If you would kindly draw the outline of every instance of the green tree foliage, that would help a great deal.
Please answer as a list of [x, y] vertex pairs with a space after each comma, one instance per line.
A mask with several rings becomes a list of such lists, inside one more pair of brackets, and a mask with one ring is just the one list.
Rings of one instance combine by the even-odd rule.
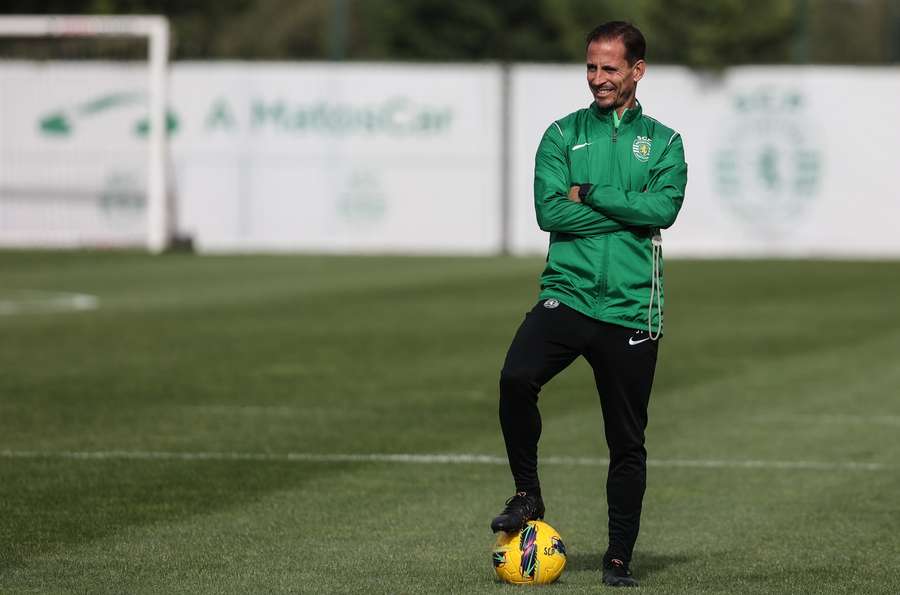
[[387, 3], [358, 1], [359, 19], [355, 24], [368, 39], [368, 44], [353, 49], [361, 57], [388, 57], [411, 60], [493, 60], [516, 61], [569, 61], [583, 59], [585, 33], [600, 22], [622, 17], [623, 12], [615, 10], [630, 3], [590, 0], [508, 0], [504, 2], [486, 2], [482, 0], [458, 0], [452, 3], [441, 0], [406, 0]]
[[[327, 0], [307, 0], [300, 2], [293, 0], [257, 0], [253, 2], [241, 2], [242, 6], [235, 12], [221, 19], [220, 30], [209, 35], [210, 41], [209, 55], [251, 59], [318, 58], [324, 57], [329, 12]], [[184, 54], [194, 54], [190, 48], [180, 48]]]
[[170, 17], [175, 34], [174, 57], [182, 59], [327, 59], [335, 55], [360, 60], [452, 61], [543, 61], [566, 62], [583, 60], [585, 33], [598, 23], [612, 19], [633, 21], [647, 36], [649, 61], [715, 69], [735, 64], [799, 62], [874, 63], [900, 60], [900, 0], [573, 0], [266, 0], [4, 0], [0, 13], [164, 14]]
[[794, 5], [783, 0], [756, 0], [751, 3], [740, 0], [668, 0], [649, 4], [648, 11], [648, 58], [655, 60], [706, 68], [718, 68], [733, 64], [786, 62], [790, 60], [795, 24]]
[[895, 62], [900, 61], [900, 0], [867, 0], [863, 2], [856, 0], [808, 0], [808, 35], [811, 40], [830, 40], [830, 43], [807, 43], [798, 57], [800, 61], [833, 63], [868, 64], [880, 63], [887, 60]]

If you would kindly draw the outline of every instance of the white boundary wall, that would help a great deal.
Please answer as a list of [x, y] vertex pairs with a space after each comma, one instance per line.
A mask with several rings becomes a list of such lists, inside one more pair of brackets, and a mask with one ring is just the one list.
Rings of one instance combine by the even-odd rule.
[[[533, 156], [539, 136], [551, 121], [590, 103], [581, 65], [515, 65], [509, 75], [510, 138], [501, 138], [504, 103], [502, 68], [495, 65], [439, 65], [197, 62], [172, 65], [169, 104], [177, 125], [169, 146], [180, 231], [191, 234], [202, 251], [401, 252], [491, 254], [506, 245], [515, 253], [542, 253], [548, 238], [535, 227], [531, 193]], [[892, 231], [900, 212], [898, 195], [900, 69], [754, 67], [731, 69], [719, 77], [703, 76], [681, 68], [650, 66], [638, 92], [646, 113], [679, 130], [684, 138], [689, 168], [687, 199], [676, 225], [664, 233], [666, 254], [705, 257], [900, 257], [900, 237]], [[137, 113], [91, 117], [77, 143], [108, 143], [111, 135], [128, 133]], [[83, 106], [96, 96], [127, 91], [128, 82], [111, 70], [65, 102]], [[16, 110], [33, 123], [63, 106], [55, 95]], [[509, 152], [509, 238], [502, 237], [503, 150]], [[0, 129], [4, 143], [29, 143], [25, 137], [11, 139]], [[37, 125], [17, 127], [24, 134], [40, 134]]]

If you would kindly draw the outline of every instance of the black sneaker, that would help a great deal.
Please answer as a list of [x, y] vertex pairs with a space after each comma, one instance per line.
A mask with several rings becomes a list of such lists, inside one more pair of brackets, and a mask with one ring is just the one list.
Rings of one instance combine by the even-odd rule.
[[638, 583], [633, 577], [626, 563], [616, 557], [608, 560], [604, 560], [602, 581], [606, 586], [621, 587], [637, 587]]
[[491, 522], [491, 528], [493, 532], [503, 531], [509, 533], [514, 533], [520, 531], [528, 521], [543, 519], [545, 508], [541, 497], [522, 492], [518, 492], [506, 501], [504, 510]]

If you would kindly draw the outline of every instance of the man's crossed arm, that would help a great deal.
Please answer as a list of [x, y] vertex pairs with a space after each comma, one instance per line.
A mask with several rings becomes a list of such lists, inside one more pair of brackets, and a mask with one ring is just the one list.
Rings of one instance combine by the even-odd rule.
[[611, 185], [595, 185], [587, 183], [569, 183], [565, 141], [555, 126], [551, 126], [545, 134], [538, 149], [535, 168], [535, 202], [538, 224], [542, 230], [582, 236], [600, 235], [634, 227], [667, 228], [673, 223], [681, 207], [686, 183], [686, 166], [681, 138], [677, 135], [672, 139], [658, 162], [651, 171], [651, 178], [643, 191], [626, 191]]

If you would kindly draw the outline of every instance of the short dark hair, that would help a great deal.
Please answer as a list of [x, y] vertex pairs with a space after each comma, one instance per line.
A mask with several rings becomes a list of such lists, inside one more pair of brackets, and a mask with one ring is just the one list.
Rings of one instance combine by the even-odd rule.
[[597, 26], [586, 37], [586, 49], [593, 41], [606, 40], [611, 41], [621, 39], [625, 47], [625, 57], [630, 66], [639, 60], [645, 60], [646, 42], [642, 33], [633, 24], [622, 21], [610, 21]]

